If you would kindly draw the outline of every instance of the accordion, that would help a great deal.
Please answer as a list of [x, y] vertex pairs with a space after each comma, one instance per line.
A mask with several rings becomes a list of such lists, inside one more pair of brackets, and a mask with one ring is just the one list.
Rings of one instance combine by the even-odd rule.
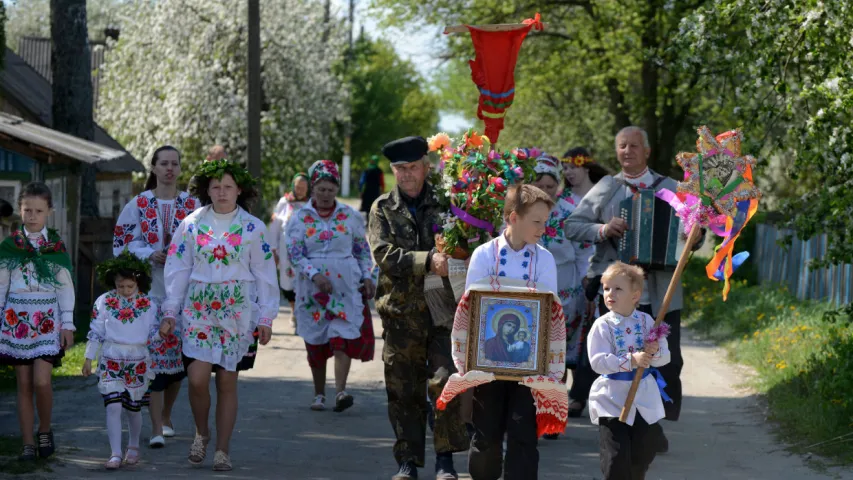
[[674, 209], [666, 202], [656, 197], [653, 189], [641, 189], [620, 203], [618, 216], [627, 222], [629, 228], [618, 242], [618, 255], [622, 262], [639, 266], [647, 270], [674, 271], [686, 241], [681, 234], [681, 225]]

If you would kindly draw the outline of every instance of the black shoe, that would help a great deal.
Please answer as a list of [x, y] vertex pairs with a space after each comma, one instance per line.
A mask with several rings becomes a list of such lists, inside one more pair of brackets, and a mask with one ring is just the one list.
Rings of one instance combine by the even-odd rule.
[[37, 459], [36, 454], [36, 449], [34, 445], [24, 445], [21, 454], [18, 458], [19, 461], [24, 462], [34, 461]]
[[52, 431], [44, 433], [40, 432], [37, 434], [38, 446], [38, 453], [40, 458], [46, 458], [52, 455], [55, 451], [54, 437]]
[[[577, 418], [581, 417], [586, 406], [586, 402], [580, 401], [570, 399], [570, 406], [568, 410], [568, 418]], [[576, 403], [581, 403], [581, 409], [571, 407], [571, 405]]]
[[458, 474], [454, 467], [452, 453], [436, 454], [436, 463], [435, 467], [436, 471], [436, 480], [458, 480]]
[[418, 478], [417, 469], [413, 462], [404, 462], [400, 467], [398, 473], [393, 476], [391, 480], [412, 480]]
[[543, 435], [543, 438], [547, 440], [556, 440], [559, 438], [559, 434], [557, 433], [553, 433], [555, 434], [547, 434]]
[[344, 395], [337, 395], [336, 398], [335, 405], [333, 409], [334, 412], [341, 412], [353, 406], [354, 402], [354, 398], [350, 395], [345, 392], [340, 392]]
[[669, 445], [667, 437], [661, 432], [661, 435], [657, 451], [658, 454], [667, 454], [669, 450]]

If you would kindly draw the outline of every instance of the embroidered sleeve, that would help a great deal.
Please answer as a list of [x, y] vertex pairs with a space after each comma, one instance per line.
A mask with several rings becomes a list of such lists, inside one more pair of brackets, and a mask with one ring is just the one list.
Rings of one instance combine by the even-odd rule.
[[139, 212], [141, 208], [148, 205], [148, 200], [144, 195], [139, 195], [130, 201], [124, 208], [119, 216], [117, 223], [114, 229], [114, 241], [113, 245], [114, 255], [117, 256], [126, 248], [133, 254], [142, 259], [146, 259], [152, 255], [155, 251], [144, 239], [141, 225]]
[[5, 305], [8, 294], [10, 288], [11, 280], [11, 275], [10, 271], [6, 268], [0, 268], [0, 310], [5, 311]]
[[486, 243], [486, 244], [476, 248], [471, 257], [466, 276], [466, 280], [465, 291], [467, 292], [472, 284], [490, 275], [490, 269], [497, 260], [491, 255], [492, 243]]
[[74, 285], [69, 271], [62, 267], [56, 277], [61, 286], [56, 290], [57, 298], [60, 310], [60, 314], [61, 330], [76, 331], [74, 323], [75, 297]]
[[85, 351], [85, 359], [95, 360], [101, 347], [104, 342], [106, 334], [105, 329], [105, 318], [106, 312], [104, 306], [104, 300], [107, 294], [102, 294], [96, 301], [93, 307], [89, 331], [87, 335], [88, 340]]
[[168, 253], [164, 271], [164, 278], [167, 297], [163, 304], [162, 312], [164, 318], [176, 318], [188, 287], [194, 265], [193, 249], [195, 244], [193, 224], [184, 219], [175, 232]]
[[287, 249], [288, 258], [290, 262], [296, 270], [310, 280], [319, 272], [311, 263], [307, 257], [306, 232], [306, 227], [300, 215], [296, 215], [287, 224], [286, 237], [288, 242]]
[[587, 345], [591, 367], [597, 373], [604, 374], [632, 371], [630, 353], [626, 353], [622, 355], [618, 355], [616, 346], [612, 342], [612, 336], [606, 321], [606, 317], [600, 317], [594, 324], [588, 336]]
[[280, 296], [276, 268], [270, 244], [266, 242], [265, 238], [267, 233], [266, 227], [258, 221], [259, 225], [252, 234], [256, 235], [257, 239], [252, 241], [250, 251], [250, 270], [255, 280], [260, 311], [259, 325], [271, 327], [273, 319], [277, 316]]
[[349, 220], [353, 238], [352, 254], [357, 261], [360, 267], [362, 279], [371, 279], [371, 273], [373, 266], [373, 262], [371, 257], [370, 248], [367, 241], [364, 224], [359, 213], [351, 210]]

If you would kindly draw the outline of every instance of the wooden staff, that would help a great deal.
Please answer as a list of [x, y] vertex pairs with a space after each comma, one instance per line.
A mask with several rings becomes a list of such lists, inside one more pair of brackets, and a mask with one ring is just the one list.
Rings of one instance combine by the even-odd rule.
[[[699, 236], [701, 228], [698, 222], [692, 226], [678, 263], [659, 310], [654, 326], [655, 328], [659, 327], [665, 317], [675, 291], [680, 282], [680, 279], [689, 259], [691, 251]], [[640, 383], [642, 379], [645, 368], [638, 366], [619, 418], [624, 423], [626, 423]]]
[[[483, 31], [509, 31], [518, 30], [526, 27], [529, 25], [521, 23], [523, 24], [502, 24], [480, 25], [470, 25], [470, 27]], [[444, 31], [444, 34], [459, 33], [464, 33], [468, 32], [468, 26], [464, 25], [456, 25], [454, 26], [447, 26]], [[547, 24], [543, 24], [543, 29], [547, 28]]]

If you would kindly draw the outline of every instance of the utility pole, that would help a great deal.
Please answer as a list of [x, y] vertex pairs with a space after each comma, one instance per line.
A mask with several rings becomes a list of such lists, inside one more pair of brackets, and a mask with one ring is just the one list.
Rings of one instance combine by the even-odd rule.
[[260, 33], [260, 13], [259, 0], [248, 0], [248, 163], [247, 167], [251, 175], [257, 179], [261, 179], [261, 125], [260, 121], [261, 107], [261, 56]]
[[[342, 166], [342, 195], [347, 198], [350, 194], [351, 156], [352, 115], [352, 111], [351, 92], [347, 92], [347, 116], [344, 128], [345, 128], [344, 148]], [[346, 68], [348, 69], [353, 59], [353, 40], [354, 18], [354, 12], [355, 0], [349, 0], [349, 47], [346, 60]]]

